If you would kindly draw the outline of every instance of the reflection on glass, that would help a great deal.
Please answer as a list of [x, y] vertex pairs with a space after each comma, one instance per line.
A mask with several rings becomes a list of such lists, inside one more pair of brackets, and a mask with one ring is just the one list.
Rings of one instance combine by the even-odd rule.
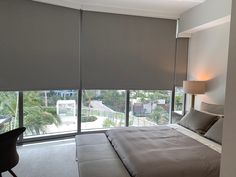
[[82, 93], [82, 110], [81, 125], [81, 129], [82, 131], [86, 130], [103, 129], [115, 127], [120, 127], [125, 126], [125, 108], [126, 92], [123, 90], [83, 90]]
[[18, 108], [18, 92], [0, 92], [0, 133], [3, 133], [19, 127]]
[[23, 123], [26, 128], [25, 137], [39, 136], [46, 135], [59, 134], [71, 132], [75, 132], [77, 129], [77, 90], [52, 90], [50, 91], [30, 91], [24, 92], [24, 116]]
[[167, 124], [169, 123], [170, 113], [170, 109], [171, 91], [151, 90], [133, 90], [135, 91], [130, 91], [130, 102], [129, 125], [132, 126], [147, 126], [160, 125]]

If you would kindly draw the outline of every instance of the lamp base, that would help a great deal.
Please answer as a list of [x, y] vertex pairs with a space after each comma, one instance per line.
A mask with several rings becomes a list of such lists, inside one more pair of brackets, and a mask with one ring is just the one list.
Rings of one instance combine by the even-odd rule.
[[193, 93], [191, 100], [191, 108], [194, 109], [194, 108], [195, 104], [194, 106], [195, 100], [195, 95]]

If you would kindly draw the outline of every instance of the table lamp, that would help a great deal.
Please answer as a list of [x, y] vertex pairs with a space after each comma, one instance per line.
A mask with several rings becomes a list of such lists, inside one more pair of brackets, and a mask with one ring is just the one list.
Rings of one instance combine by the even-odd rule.
[[191, 108], [194, 109], [195, 99], [195, 95], [202, 94], [204, 94], [205, 93], [207, 88], [206, 85], [206, 81], [183, 81], [183, 88], [184, 92], [192, 95], [191, 102]]

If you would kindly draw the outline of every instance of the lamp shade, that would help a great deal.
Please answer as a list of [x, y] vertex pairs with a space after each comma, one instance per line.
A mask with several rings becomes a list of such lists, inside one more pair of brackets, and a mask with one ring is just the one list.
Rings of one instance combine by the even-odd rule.
[[183, 81], [183, 88], [185, 93], [194, 94], [204, 94], [206, 91], [206, 81]]

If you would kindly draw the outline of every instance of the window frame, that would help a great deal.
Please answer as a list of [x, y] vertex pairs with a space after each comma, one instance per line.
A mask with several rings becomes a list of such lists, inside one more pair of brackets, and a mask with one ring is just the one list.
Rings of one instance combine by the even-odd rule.
[[[97, 130], [81, 131], [81, 124], [82, 104], [82, 89], [77, 89], [78, 100], [77, 101], [77, 128], [76, 132], [70, 133], [65, 133], [52, 135], [33, 137], [29, 137], [25, 138], [21, 135], [18, 140], [18, 144], [20, 145], [26, 143], [31, 143], [41, 141], [49, 140], [62, 139], [76, 136], [77, 135], [82, 134], [99, 133], [103, 133], [107, 130]], [[23, 127], [24, 125], [23, 118], [24, 120], [23, 109], [24, 111], [23, 100], [24, 98], [23, 91], [18, 91], [19, 97], [18, 103], [19, 109], [18, 108], [19, 122], [19, 127]], [[129, 122], [130, 102], [130, 90], [125, 90], [126, 94], [125, 113], [125, 127], [129, 127]], [[174, 111], [175, 87], [173, 87], [171, 95], [171, 101], [170, 99], [171, 109], [171, 113], [175, 112]], [[183, 116], [185, 114], [186, 100], [186, 94], [184, 94], [183, 112]], [[172, 114], [170, 114], [170, 122], [168, 123], [172, 123]]]
[[174, 89], [173, 104], [174, 104], [173, 107], [173, 112], [176, 114], [183, 116], [185, 115], [185, 111], [186, 101], [186, 93], [183, 92], [183, 102], [182, 111], [181, 109], [182, 113], [180, 113], [175, 110], [176, 96], [176, 88], [184, 88], [182, 87], [175, 86]]

